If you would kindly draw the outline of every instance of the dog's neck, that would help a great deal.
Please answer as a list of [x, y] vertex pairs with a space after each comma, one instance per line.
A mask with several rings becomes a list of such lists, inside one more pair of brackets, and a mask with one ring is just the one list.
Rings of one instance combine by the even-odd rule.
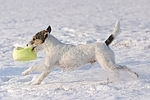
[[47, 52], [47, 49], [49, 52], [49, 49], [54, 48], [54, 47], [59, 45], [63, 45], [63, 43], [61, 42], [56, 38], [50, 34], [49, 33], [47, 38], [46, 38], [44, 43], [43, 44], [44, 50], [45, 48]]
[[50, 34], [48, 34], [48, 37], [47, 37], [45, 42], [49, 44], [50, 45], [55, 45], [62, 44], [59, 40]]

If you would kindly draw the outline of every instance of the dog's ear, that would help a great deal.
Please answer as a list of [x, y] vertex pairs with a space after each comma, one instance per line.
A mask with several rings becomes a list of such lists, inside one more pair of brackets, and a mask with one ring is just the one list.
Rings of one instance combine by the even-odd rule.
[[50, 34], [51, 30], [51, 26], [47, 26], [49, 27], [45, 30], [48, 31]]

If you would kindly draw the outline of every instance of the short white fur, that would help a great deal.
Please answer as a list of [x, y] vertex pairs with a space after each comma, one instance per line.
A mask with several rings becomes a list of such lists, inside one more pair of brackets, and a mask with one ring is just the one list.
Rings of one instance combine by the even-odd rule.
[[[138, 75], [125, 66], [124, 66], [117, 64], [116, 65], [114, 53], [105, 43], [106, 42], [88, 44], [76, 46], [69, 44], [65, 44], [60, 42], [60, 41], [50, 34], [49, 34], [47, 38], [43, 44], [38, 46], [36, 49], [38, 51], [44, 49], [46, 53], [45, 61], [44, 64], [33, 66], [30, 67], [22, 73], [22, 75], [26, 75], [32, 72], [37, 71], [42, 71], [42, 74], [31, 84], [36, 84], [34, 85], [40, 84], [45, 77], [53, 70], [56, 65], [65, 70], [72, 70], [78, 68], [78, 67], [88, 63], [98, 62], [104, 70], [111, 72], [119, 73], [120, 70], [126, 71], [133, 76], [138, 77]], [[113, 32], [112, 35], [113, 35], [115, 39], [116, 37], [120, 31], [120, 23], [121, 22], [117, 21]]]

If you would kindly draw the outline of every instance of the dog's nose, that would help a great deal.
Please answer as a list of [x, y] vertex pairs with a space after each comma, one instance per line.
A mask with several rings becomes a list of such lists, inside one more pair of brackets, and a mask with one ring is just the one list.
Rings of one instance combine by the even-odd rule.
[[27, 44], [25, 45], [28, 46], [32, 45], [33, 44], [29, 43]]
[[27, 46], [31, 46], [33, 44], [29, 43], [27, 44], [25, 45]]

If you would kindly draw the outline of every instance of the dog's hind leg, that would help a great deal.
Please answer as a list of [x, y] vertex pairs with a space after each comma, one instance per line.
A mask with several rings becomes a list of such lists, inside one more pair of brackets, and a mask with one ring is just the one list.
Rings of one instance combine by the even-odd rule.
[[98, 56], [97, 54], [96, 59], [101, 66], [104, 70], [109, 72], [113, 74], [112, 75], [116, 77], [116, 79], [121, 79], [120, 74], [117, 68], [116, 69], [117, 66], [113, 61], [109, 60], [105, 57], [103, 56]]
[[109, 49], [100, 50], [98, 47], [95, 53], [97, 53], [95, 55], [96, 59], [103, 69], [110, 72], [114, 72], [117, 71], [116, 65], [115, 62], [115, 58], [113, 52]]
[[107, 59], [107, 57], [105, 57], [103, 55], [99, 56], [95, 56], [97, 57], [97, 60], [103, 69], [110, 72], [115, 72], [117, 76], [117, 73], [119, 76], [119, 71], [126, 71], [127, 72], [134, 77], [138, 78], [138, 74], [137, 73], [132, 71], [132, 70], [125, 66], [122, 66], [117, 64], [113, 61]]
[[131, 75], [134, 77], [138, 78], [139, 77], [137, 73], [132, 71], [132, 70], [125, 66], [120, 65], [119, 64], [116, 68], [121, 71], [122, 69], [122, 71], [126, 71]]
[[119, 71], [122, 71], [120, 70], [125, 71], [127, 72], [134, 77], [138, 78], [138, 74], [129, 69], [128, 67], [119, 65], [115, 63], [115, 58], [112, 52], [112, 55], [111, 52], [96, 52], [96, 59], [103, 69], [107, 71], [112, 72], [116, 74], [115, 76], [119, 76]]

